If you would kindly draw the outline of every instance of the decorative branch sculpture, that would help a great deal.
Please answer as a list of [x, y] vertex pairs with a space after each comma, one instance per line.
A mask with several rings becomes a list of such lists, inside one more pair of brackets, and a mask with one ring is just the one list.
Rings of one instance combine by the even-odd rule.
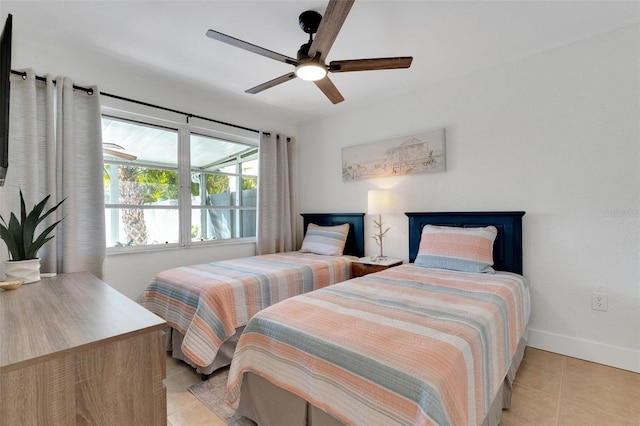
[[380, 213], [378, 216], [378, 220], [373, 220], [374, 225], [377, 229], [377, 233], [375, 233], [372, 237], [380, 248], [380, 255], [374, 260], [382, 260], [386, 258], [383, 254], [383, 239], [385, 235], [386, 235], [390, 228], [388, 227], [382, 232], [383, 225]]

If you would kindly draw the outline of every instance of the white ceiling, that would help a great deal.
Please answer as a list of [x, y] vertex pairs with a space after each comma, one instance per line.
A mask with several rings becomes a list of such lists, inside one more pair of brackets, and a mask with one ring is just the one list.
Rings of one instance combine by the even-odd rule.
[[264, 104], [279, 109], [293, 120], [300, 122], [314, 117], [335, 114], [400, 93], [407, 92], [458, 76], [485, 69], [632, 24], [640, 22], [640, 7], [638, 1], [429, 1], [388, 1], [356, 0], [327, 58], [327, 62], [333, 60], [401, 56], [414, 56], [413, 65], [407, 70], [367, 71], [329, 75], [346, 100], [338, 105], [331, 104], [314, 84], [296, 79], [255, 95], [243, 93], [246, 89], [292, 71], [294, 67], [206, 38], [207, 29], [213, 29], [294, 58], [298, 49], [309, 37], [298, 26], [298, 15], [305, 10], [324, 11], [328, 0], [271, 1], [177, 1], [1, 1], [2, 16], [12, 12], [14, 19], [14, 38], [21, 37], [25, 43], [44, 43], [72, 41], [74, 45], [94, 49], [173, 77], [189, 81], [204, 88]]

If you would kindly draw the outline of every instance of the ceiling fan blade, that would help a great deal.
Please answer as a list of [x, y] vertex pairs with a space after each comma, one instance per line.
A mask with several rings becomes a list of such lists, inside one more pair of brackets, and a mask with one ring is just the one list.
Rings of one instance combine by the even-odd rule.
[[121, 158], [126, 160], [130, 160], [132, 161], [137, 159], [137, 156], [132, 155], [117, 151], [112, 150], [107, 148], [103, 148], [103, 152], [106, 154]]
[[248, 51], [282, 62], [296, 66], [298, 63], [297, 59], [292, 58], [252, 44], [225, 34], [209, 29], [206, 34], [206, 35], [211, 38]]
[[344, 101], [344, 99], [336, 87], [328, 77], [322, 79], [314, 82], [319, 89], [328, 97], [330, 101], [334, 104]]
[[256, 94], [270, 88], [296, 78], [294, 71], [259, 85], [245, 91], [245, 93]]
[[364, 59], [331, 61], [329, 65], [329, 70], [332, 72], [347, 72], [356, 71], [379, 70], [394, 69], [409, 68], [412, 62], [413, 57], [394, 57], [390, 58], [386, 58]]
[[124, 150], [125, 148], [117, 144], [108, 142], [102, 142], [103, 148], [113, 149], [120, 150]]
[[317, 32], [309, 50], [309, 56], [314, 57], [319, 51], [322, 62], [326, 58], [350, 10], [355, 0], [330, 0], [319, 26]]

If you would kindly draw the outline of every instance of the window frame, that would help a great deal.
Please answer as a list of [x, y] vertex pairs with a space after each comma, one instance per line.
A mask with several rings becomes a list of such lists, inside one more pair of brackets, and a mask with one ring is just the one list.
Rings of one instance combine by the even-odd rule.
[[[191, 221], [192, 213], [197, 210], [203, 210], [206, 206], [192, 206], [191, 197], [191, 135], [207, 137], [257, 148], [256, 160], [259, 156], [259, 133], [238, 129], [209, 121], [172, 113], [167, 113], [163, 111], [148, 110], [142, 113], [102, 105], [101, 116], [117, 120], [127, 121], [146, 126], [157, 127], [177, 132], [177, 146], [178, 200], [178, 243], [171, 243], [149, 244], [136, 246], [106, 247], [107, 254], [131, 253], [198, 246], [246, 243], [256, 243], [256, 236], [222, 239], [191, 240]], [[175, 206], [143, 206], [135, 205], [135, 208], [146, 209], [165, 209], [176, 210]], [[141, 162], [134, 165], [141, 167], [150, 167], [158, 169], [176, 170], [170, 167], [154, 165]], [[122, 209], [132, 206], [125, 204], [109, 204], [105, 202], [105, 218], [107, 209], [113, 208]], [[228, 210], [255, 210], [257, 223], [258, 207], [233, 206]], [[113, 160], [102, 164], [132, 164], [125, 161]], [[259, 175], [246, 175], [256, 179], [259, 186]], [[241, 180], [241, 174], [235, 175]]]

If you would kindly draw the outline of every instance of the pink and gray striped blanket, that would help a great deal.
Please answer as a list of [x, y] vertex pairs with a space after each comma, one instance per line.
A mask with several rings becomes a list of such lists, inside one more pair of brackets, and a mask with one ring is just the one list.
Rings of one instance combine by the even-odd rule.
[[237, 328], [246, 325], [247, 321], [259, 311], [279, 301], [349, 279], [351, 275], [351, 256], [326, 256], [308, 253], [286, 252], [175, 268], [158, 273], [147, 287], [138, 303], [166, 320], [168, 325], [176, 329], [184, 335], [181, 351], [196, 365], [206, 366], [212, 363], [222, 343], [234, 334]]
[[518, 344], [526, 329], [530, 310], [529, 289], [523, 276], [509, 273], [483, 274], [447, 271], [406, 264], [292, 298], [262, 311], [250, 320], [238, 343], [230, 369], [227, 396], [232, 405], [238, 402], [244, 372], [253, 372], [329, 413], [347, 425], [474, 425], [482, 422], [506, 375]]

